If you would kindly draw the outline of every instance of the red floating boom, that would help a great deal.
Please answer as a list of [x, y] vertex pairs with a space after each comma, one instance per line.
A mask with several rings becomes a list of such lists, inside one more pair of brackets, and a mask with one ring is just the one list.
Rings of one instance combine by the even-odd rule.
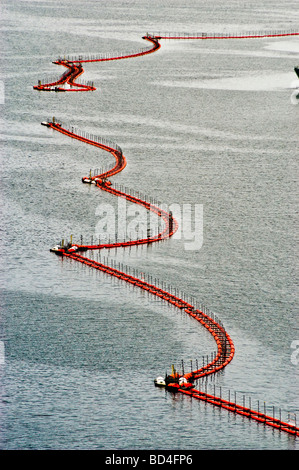
[[[200, 368], [186, 374], [180, 375], [174, 372], [164, 379], [160, 378], [155, 381], [156, 385], [165, 386], [169, 390], [182, 393], [235, 413], [257, 421], [295, 436], [299, 436], [299, 429], [296, 425], [284, 422], [251, 409], [195, 389], [193, 385], [194, 380], [213, 374], [223, 369], [234, 357], [235, 349], [232, 340], [222, 325], [204, 312], [180, 297], [150, 283], [115, 268], [93, 260], [80, 254], [88, 250], [96, 250], [154, 243], [171, 237], [178, 230], [178, 223], [172, 216], [172, 214], [145, 200], [114, 188], [108, 178], [122, 171], [126, 165], [126, 159], [118, 146], [113, 146], [81, 135], [77, 132], [65, 128], [53, 118], [53, 121], [42, 122], [42, 124], [69, 137], [100, 148], [110, 153], [115, 159], [115, 165], [109, 170], [95, 176], [81, 178], [84, 183], [94, 184], [97, 188], [142, 206], [158, 215], [164, 222], [164, 229], [156, 235], [137, 240], [120, 242], [85, 245], [81, 244], [77, 245], [70, 243], [66, 246], [57, 246], [50, 250], [59, 255], [81, 263], [115, 277], [140, 288], [182, 310], [208, 330], [215, 340], [217, 351], [213, 360]], [[124, 59], [137, 57], [153, 53], [161, 47], [158, 40], [165, 39], [229, 39], [258, 38], [299, 35], [298, 32], [278, 31], [274, 32], [262, 32], [246, 34], [212, 34], [208, 33], [165, 35], [147, 35], [143, 37], [153, 45], [148, 49], [130, 54], [111, 57], [95, 57], [64, 59], [59, 59], [53, 63], [66, 67], [67, 71], [56, 81], [48, 83], [39, 83], [34, 89], [42, 91], [55, 91], [59, 92], [74, 91], [92, 91], [96, 89], [92, 83], [82, 84], [75, 81], [84, 71], [81, 63], [88, 62], [99, 62]]]

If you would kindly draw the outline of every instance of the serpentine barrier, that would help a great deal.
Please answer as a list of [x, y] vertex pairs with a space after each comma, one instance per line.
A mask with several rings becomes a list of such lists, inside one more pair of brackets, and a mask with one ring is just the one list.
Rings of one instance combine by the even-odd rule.
[[[123, 248], [134, 245], [147, 245], [165, 240], [172, 236], [178, 229], [178, 223], [171, 213], [166, 211], [152, 202], [113, 186], [109, 178], [123, 170], [126, 165], [126, 159], [120, 147], [96, 136], [72, 128], [68, 128], [54, 118], [41, 123], [49, 128], [66, 136], [99, 148], [111, 154], [115, 160], [115, 165], [110, 169], [81, 178], [83, 183], [95, 185], [97, 189], [107, 192], [141, 206], [154, 213], [163, 220], [163, 228], [159, 233], [135, 240], [128, 240], [103, 243], [75, 244], [71, 241], [65, 244], [64, 241], [49, 250], [60, 256], [76, 261], [133, 285], [159, 298], [178, 309], [182, 310], [209, 331], [213, 337], [217, 347], [216, 351], [200, 368], [196, 360], [196, 368], [188, 373], [184, 373], [184, 367], [180, 374], [172, 365], [172, 373], [163, 377], [159, 377], [154, 381], [156, 386], [164, 387], [168, 390], [175, 393], [179, 392], [208, 403], [299, 437], [299, 429], [296, 424], [296, 419], [283, 421], [279, 411], [279, 418], [275, 418], [274, 408], [271, 416], [259, 410], [255, 411], [249, 406], [236, 404], [236, 395], [234, 401], [217, 396], [194, 388], [194, 381], [218, 372], [231, 362], [234, 356], [235, 350], [233, 342], [220, 320], [203, 307], [199, 307], [184, 296], [156, 284], [142, 276], [126, 272], [120, 263], [96, 261], [90, 256], [83, 255], [88, 251], [115, 248]], [[67, 69], [59, 79], [48, 81], [39, 80], [34, 89], [41, 91], [72, 92], [92, 91], [96, 89], [93, 82], [77, 82], [78, 77], [82, 75], [84, 71], [81, 63], [118, 60], [138, 57], [153, 53], [160, 49], [160, 40], [173, 39], [205, 40], [210, 39], [238, 39], [294, 36], [299, 35], [296, 31], [260, 31], [241, 33], [201, 33], [191, 34], [185, 33], [151, 34], [147, 33], [143, 38], [152, 44], [136, 52], [115, 56], [106, 54], [59, 58], [53, 63], [63, 66]]]

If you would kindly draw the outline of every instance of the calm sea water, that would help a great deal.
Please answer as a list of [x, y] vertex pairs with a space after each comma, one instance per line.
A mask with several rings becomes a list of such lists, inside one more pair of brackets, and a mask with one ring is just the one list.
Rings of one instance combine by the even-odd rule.
[[152, 380], [183, 360], [186, 365], [215, 350], [211, 337], [189, 318], [144, 293], [51, 254], [48, 249], [62, 238], [88, 239], [96, 233], [97, 209], [102, 203], [116, 205], [114, 199], [80, 183], [89, 170], [110, 163], [108, 155], [40, 127], [40, 122], [52, 116], [79, 128], [115, 141], [121, 146], [129, 164], [114, 180], [153, 196], [166, 204], [203, 204], [203, 245], [198, 251], [187, 251], [184, 239], [171, 240], [152, 247], [110, 252], [110, 256], [185, 291], [219, 315], [236, 346], [236, 356], [224, 372], [206, 383], [210, 390], [227, 394], [230, 389], [253, 404], [266, 402], [269, 414], [274, 406], [285, 417], [290, 412], [299, 414], [298, 389], [298, 364], [292, 358], [292, 343], [299, 340], [297, 274], [298, 192], [297, 172], [299, 107], [292, 104], [290, 99], [296, 80], [293, 68], [298, 63], [299, 39], [291, 38], [220, 41], [162, 41], [161, 51], [147, 57], [99, 64], [86, 64], [84, 79], [95, 81], [96, 93], [53, 94], [35, 92], [31, 87], [44, 77], [58, 77], [62, 71], [51, 62], [63, 54], [131, 52], [145, 46], [142, 36], [146, 33], [282, 29], [299, 28], [297, 1], [219, 1], [167, 2], [159, 0], [131, 2], [111, 1], [66, 2], [36, 0], [5, 2], [1, 5], [4, 101], [1, 107], [2, 159], [1, 266], [1, 355], [0, 447], [8, 449], [298, 449], [298, 442], [293, 438], [183, 396], [174, 396], [154, 387]]

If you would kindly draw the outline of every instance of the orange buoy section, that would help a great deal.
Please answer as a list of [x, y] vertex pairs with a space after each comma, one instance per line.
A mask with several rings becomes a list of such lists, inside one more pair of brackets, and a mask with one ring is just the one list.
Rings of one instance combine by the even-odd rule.
[[63, 66], [68, 69], [57, 81], [46, 83], [39, 82], [37, 86], [36, 84], [33, 88], [40, 91], [72, 92], [87, 91], [92, 91], [96, 90], [92, 82], [83, 84], [74, 81], [83, 74], [84, 70], [81, 63], [88, 62], [99, 62], [137, 57], [153, 53], [161, 47], [157, 39], [156, 38], [146, 36], [145, 39], [152, 43], [152, 47], [147, 49], [143, 49], [139, 52], [113, 57], [102, 57], [96, 58], [94, 57], [71, 59], [60, 58], [52, 63]]
[[[98, 189], [105, 191], [139, 205], [159, 216], [163, 222], [163, 229], [156, 235], [134, 240], [120, 242], [84, 245], [71, 243], [58, 245], [50, 250], [61, 256], [81, 263], [124, 281], [144, 290], [183, 311], [208, 330], [213, 337], [216, 344], [217, 350], [212, 360], [205, 365], [188, 373], [178, 374], [175, 370], [164, 378], [160, 377], [155, 380], [155, 385], [164, 387], [168, 390], [182, 393], [235, 413], [257, 421], [295, 436], [299, 436], [299, 429], [295, 423], [289, 423], [244, 406], [238, 405], [234, 402], [194, 389], [193, 382], [197, 379], [216, 373], [224, 368], [233, 359], [235, 351], [233, 341], [221, 323], [208, 314], [177, 295], [172, 293], [144, 280], [118, 269], [86, 257], [81, 253], [91, 250], [97, 250], [138, 245], [151, 244], [171, 237], [178, 230], [178, 224], [172, 214], [145, 200], [115, 188], [108, 178], [122, 171], [126, 165], [126, 160], [120, 147], [108, 144], [98, 139], [87, 137], [73, 130], [67, 129], [54, 119], [41, 123], [46, 126], [67, 136], [109, 152], [115, 158], [115, 165], [109, 170], [97, 175], [82, 178], [83, 183], [94, 184]], [[299, 35], [298, 32], [275, 31], [266, 33], [222, 34], [208, 34], [202, 33], [195, 35], [147, 35], [143, 38], [152, 43], [151, 47], [131, 54], [109, 57], [83, 57], [67, 59], [59, 59], [53, 63], [67, 67], [66, 71], [58, 80], [47, 83], [39, 83], [34, 89], [42, 91], [95, 91], [93, 83], [79, 83], [75, 80], [84, 72], [82, 62], [97, 62], [137, 57], [153, 53], [161, 47], [158, 40], [165, 39], [229, 39], [256, 38]]]

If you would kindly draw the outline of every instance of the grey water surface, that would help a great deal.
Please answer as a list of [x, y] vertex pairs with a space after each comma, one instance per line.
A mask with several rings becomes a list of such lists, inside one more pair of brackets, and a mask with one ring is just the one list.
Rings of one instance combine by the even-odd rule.
[[212, 339], [197, 323], [183, 313], [115, 279], [55, 256], [48, 250], [62, 239], [88, 240], [95, 235], [102, 205], [118, 208], [116, 199], [80, 182], [89, 170], [114, 163], [108, 154], [42, 127], [40, 122], [52, 117], [118, 143], [127, 159], [127, 168], [112, 180], [170, 204], [203, 208], [202, 242], [195, 251], [186, 249], [188, 233], [153, 246], [101, 253], [183, 291], [211, 309], [220, 318], [234, 342], [236, 350], [234, 359], [220, 375], [197, 384], [224, 396], [236, 392], [241, 405], [244, 395], [254, 408], [266, 404], [267, 413], [286, 418], [295, 414], [299, 423], [298, 378], [298, 280], [297, 273], [298, 227], [298, 138], [299, 110], [289, 99], [297, 82], [293, 67], [298, 64], [299, 40], [296, 36], [259, 39], [200, 41], [161, 40], [161, 49], [154, 54], [133, 59], [87, 64], [82, 78], [93, 81], [98, 90], [88, 93], [41, 93], [32, 89], [40, 78], [59, 77], [63, 70], [51, 62], [63, 55], [134, 52], [147, 45], [142, 38], [147, 32], [168, 33], [218, 32], [293, 29], [299, 28], [299, 15], [297, 1], [180, 1], [81, 1], [2, 0], [1, 21], [3, 102], [1, 106], [2, 162], [1, 209], [1, 281], [0, 448], [7, 449], [298, 449], [298, 439], [184, 396], [172, 395], [154, 387], [154, 379], [184, 361], [185, 369], [216, 349]]

